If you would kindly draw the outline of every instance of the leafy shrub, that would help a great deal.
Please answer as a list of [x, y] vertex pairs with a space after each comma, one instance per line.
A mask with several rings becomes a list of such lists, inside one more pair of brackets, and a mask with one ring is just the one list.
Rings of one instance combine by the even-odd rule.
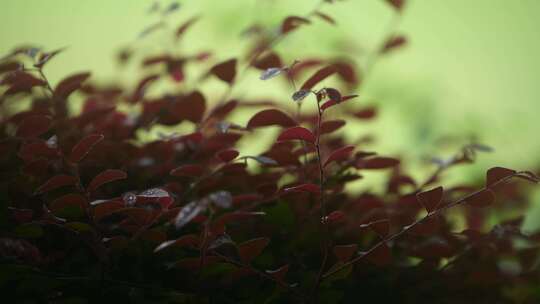
[[[312, 58], [285, 64], [272, 47], [316, 18], [335, 25], [334, 19], [317, 8], [307, 15], [286, 17], [276, 33], [256, 26], [250, 29], [254, 42], [245, 59], [217, 60], [208, 67], [209, 54], [204, 52], [195, 55], [157, 54], [143, 59], [143, 69], [156, 68], [160, 71], [143, 77], [134, 89], [93, 84], [89, 71], [71, 75], [53, 87], [46, 78], [44, 68], [62, 52], [26, 47], [14, 50], [0, 65], [2, 93], [2, 236], [0, 240], [2, 292], [20, 299], [56, 302], [109, 300], [154, 301], [185, 303], [354, 303], [361, 301], [412, 303], [531, 303], [540, 299], [537, 260], [539, 235], [523, 234], [519, 229], [521, 218], [503, 222], [485, 231], [487, 214], [476, 207], [489, 207], [502, 212], [518, 208], [525, 197], [524, 187], [509, 181], [518, 178], [538, 183], [535, 173], [497, 167], [488, 169], [484, 185], [438, 186], [443, 173], [454, 166], [473, 161], [477, 153], [490, 148], [475, 142], [465, 145], [452, 159], [438, 160], [433, 174], [424, 182], [409, 177], [399, 159], [356, 148], [365, 140], [348, 144], [341, 131], [349, 120], [365, 121], [376, 117], [376, 108], [355, 104], [356, 92], [361, 92], [361, 73], [349, 60]], [[232, 97], [232, 89], [249, 68], [261, 70], [261, 84], [282, 80], [292, 89], [290, 103], [297, 107], [292, 116], [283, 102], [253, 102]], [[389, 172], [382, 194], [371, 191], [354, 194], [344, 190], [346, 185], [362, 178], [362, 171], [385, 170]], [[160, 81], [185, 82], [187, 64], [204, 71], [195, 88], [183, 87], [157, 97], [150, 97], [146, 90]], [[279, 136], [261, 155], [244, 155], [234, 147], [245, 136], [251, 145], [265, 143], [257, 134], [267, 126], [279, 129]], [[139, 133], [157, 125], [174, 126], [186, 121], [193, 125], [193, 132], [167, 135], [149, 142], [140, 141]], [[213, 76], [230, 87], [212, 108], [197, 87]], [[405, 44], [406, 38], [392, 33], [373, 58], [378, 58]], [[245, 126], [229, 120], [234, 110], [259, 108]], [[192, 18], [183, 23], [174, 34], [177, 41], [198, 18]], [[82, 109], [76, 112], [68, 102], [74, 93], [82, 96]], [[386, 1], [400, 15], [405, 1]], [[120, 61], [129, 64], [134, 51], [122, 51]], [[314, 114], [301, 112], [304, 103], [317, 106]], [[330, 77], [336, 84], [330, 88], [321, 84]], [[326, 119], [329, 111], [341, 119]], [[447, 214], [460, 205], [463, 212]], [[30, 100], [27, 109], [17, 104]], [[502, 202], [514, 202], [510, 208]]]

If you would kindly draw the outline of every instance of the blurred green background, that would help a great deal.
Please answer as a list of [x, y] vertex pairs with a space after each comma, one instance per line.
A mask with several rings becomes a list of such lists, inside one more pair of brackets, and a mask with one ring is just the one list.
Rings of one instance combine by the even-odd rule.
[[[406, 47], [378, 60], [362, 87], [360, 103], [379, 105], [380, 113], [378, 120], [349, 128], [349, 136], [374, 133], [377, 139], [375, 149], [382, 154], [400, 155], [421, 168], [424, 157], [449, 153], [440, 147], [441, 138], [452, 136], [457, 144], [464, 144], [471, 135], [495, 149], [494, 153], [482, 154], [476, 164], [451, 171], [447, 179], [463, 181], [481, 178], [487, 168], [497, 165], [519, 169], [536, 169], [540, 167], [540, 140], [537, 141], [540, 88], [538, 84], [540, 67], [540, 41], [538, 37], [540, 0], [410, 0], [396, 30], [407, 36], [410, 42]], [[53, 84], [68, 73], [90, 69], [97, 80], [133, 84], [141, 77], [130, 68], [119, 69], [115, 56], [122, 46], [131, 46], [149, 54], [177, 47], [188, 54], [202, 49], [215, 51], [218, 60], [238, 55], [245, 44], [239, 33], [256, 20], [268, 26], [276, 26], [286, 15], [306, 15], [320, 0], [183, 0], [180, 9], [165, 18], [169, 29], [157, 31], [141, 40], [137, 38], [140, 32], [163, 17], [147, 13], [155, 1], [166, 8], [172, 1], [126, 0], [2, 0], [0, 4], [0, 54], [5, 54], [15, 46], [27, 43], [35, 44], [50, 50], [68, 45], [69, 49], [45, 69]], [[351, 57], [363, 68], [366, 63], [366, 55], [379, 46], [395, 14], [382, 0], [349, 0], [322, 7], [322, 11], [334, 17], [338, 23], [337, 28], [321, 21], [302, 28], [280, 44], [276, 50], [288, 60], [317, 56], [341, 55]], [[260, 84], [254, 71], [245, 81], [243, 88], [252, 88], [251, 96], [270, 96], [287, 101], [289, 92], [266, 83]], [[193, 15], [202, 15], [201, 19], [187, 35], [185, 45], [178, 46], [171, 43], [167, 35], [178, 25]], [[533, 206], [529, 213], [526, 227], [535, 228], [540, 216], [540, 207]], [[205, 92], [210, 99], [217, 99], [224, 89], [216, 84]], [[540, 204], [540, 192], [536, 192], [531, 202]], [[242, 117], [242, 123], [250, 117]]]

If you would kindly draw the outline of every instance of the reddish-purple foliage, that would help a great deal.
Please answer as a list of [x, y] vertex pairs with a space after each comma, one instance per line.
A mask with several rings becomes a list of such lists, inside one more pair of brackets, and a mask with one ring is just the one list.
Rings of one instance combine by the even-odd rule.
[[[253, 25], [245, 35], [254, 38], [245, 55], [219, 62], [206, 50], [189, 55], [176, 50], [144, 55], [140, 65], [144, 73], [132, 87], [98, 84], [88, 71], [67, 77], [53, 88], [42, 69], [61, 59], [63, 49], [48, 52], [32, 47], [17, 48], [0, 62], [1, 139], [2, 195], [0, 254], [2, 258], [0, 288], [22, 302], [113, 301], [136, 301], [194, 303], [348, 303], [364, 302], [425, 303], [534, 303], [538, 301], [540, 234], [526, 234], [519, 229], [523, 217], [504, 221], [491, 228], [492, 214], [517, 214], [508, 210], [523, 210], [527, 192], [523, 184], [510, 182], [516, 177], [536, 184], [538, 177], [532, 172], [497, 167], [487, 170], [486, 179], [470, 185], [441, 186], [441, 176], [456, 165], [470, 163], [487, 147], [474, 142], [463, 147], [452, 158], [435, 161], [433, 172], [426, 180], [414, 179], [399, 157], [382, 156], [365, 149], [371, 138], [363, 136], [350, 143], [342, 134], [352, 120], [362, 123], [376, 116], [377, 110], [355, 94], [362, 93], [362, 72], [354, 62], [341, 58], [284, 58], [272, 47], [293, 35], [300, 35], [304, 26], [339, 23], [339, 16], [330, 16], [321, 4], [303, 16], [288, 16], [272, 31]], [[286, 83], [286, 100], [254, 100], [235, 95], [251, 68], [260, 70], [261, 86]], [[176, 126], [182, 123], [193, 128], [185, 134], [170, 133], [143, 143], [137, 135], [157, 125]], [[363, 175], [369, 170], [382, 170], [387, 178], [374, 190], [348, 191], [351, 182], [362, 182]], [[219, 100], [200, 85], [212, 75], [229, 86]], [[381, 48], [375, 48], [374, 59], [406, 43], [403, 36], [389, 36]], [[172, 34], [172, 41], [187, 43], [185, 34], [200, 17], [184, 20]], [[146, 93], [161, 81], [174, 81], [175, 90]], [[386, 0], [396, 14], [403, 14], [406, 0]], [[129, 47], [118, 59], [129, 65], [138, 49]], [[259, 155], [247, 155], [239, 142], [258, 147]], [[252, 111], [248, 121], [234, 122], [234, 113]], [[31, 101], [27, 109], [8, 106], [19, 99]], [[82, 99], [82, 111], [73, 113], [72, 97]], [[276, 129], [275, 138], [259, 138], [268, 129]], [[143, 36], [164, 27], [159, 23], [146, 29]], [[174, 1], [162, 14], [177, 10]], [[198, 82], [190, 81], [197, 66]], [[122, 109], [134, 107], [138, 110], [126, 114]], [[445, 213], [450, 209], [463, 212]]]

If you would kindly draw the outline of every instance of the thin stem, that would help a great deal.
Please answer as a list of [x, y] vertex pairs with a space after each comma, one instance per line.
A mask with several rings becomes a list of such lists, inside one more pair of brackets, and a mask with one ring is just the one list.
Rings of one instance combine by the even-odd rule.
[[324, 198], [324, 185], [325, 181], [324, 176], [324, 168], [322, 162], [321, 152], [320, 145], [320, 141], [322, 118], [323, 113], [320, 107], [319, 101], [317, 99], [318, 117], [316, 135], [316, 143], [315, 143], [317, 155], [317, 160], [319, 168], [319, 176], [320, 198], [320, 217], [322, 228], [322, 236], [320, 242], [321, 249], [323, 258], [321, 263], [317, 277], [312, 290], [312, 297], [316, 295], [323, 277], [324, 271], [326, 267], [327, 262], [329, 253], [330, 238], [328, 224], [326, 218], [327, 214], [326, 205]]
[[424, 217], [416, 221], [409, 225], [404, 227], [398, 232], [394, 234], [387, 237], [376, 244], [367, 251], [340, 266], [335, 268], [324, 274], [322, 278], [323, 280], [335, 274], [348, 267], [353, 265], [367, 256], [381, 246], [396, 239], [422, 223], [433, 217], [437, 216], [447, 210], [451, 208], [461, 204], [465, 202], [474, 196], [486, 190], [507, 182], [511, 179], [518, 176], [523, 176], [524, 172], [517, 172], [514, 174], [506, 177], [492, 184], [488, 187], [483, 188], [467, 195], [457, 200], [429, 213]]
[[44, 73], [42, 69], [37, 69], [38, 72], [43, 80], [45, 81], [47, 90], [48, 90], [51, 95], [51, 98], [54, 93], [54, 92], [50, 84], [50, 83]]

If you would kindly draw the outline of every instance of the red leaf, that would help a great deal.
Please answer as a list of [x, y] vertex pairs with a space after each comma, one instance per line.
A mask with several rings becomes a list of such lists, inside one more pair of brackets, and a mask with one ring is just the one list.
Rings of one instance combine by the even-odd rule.
[[261, 254], [264, 249], [268, 244], [270, 240], [267, 238], [256, 238], [243, 243], [238, 245], [238, 252], [242, 261], [246, 264], [249, 264], [255, 258]]
[[340, 262], [344, 262], [344, 263], [350, 260], [354, 255], [358, 248], [357, 244], [352, 244], [348, 245], [340, 245], [334, 246], [333, 250], [334, 254]]
[[305, 81], [301, 88], [301, 90], [310, 90], [317, 84], [333, 74], [336, 73], [336, 68], [332, 65], [328, 66], [327, 66], [320, 69], [308, 79]]
[[439, 187], [423, 192], [417, 194], [417, 200], [424, 206], [428, 213], [430, 213], [437, 209], [440, 204], [442, 200], [443, 194], [443, 187]]
[[187, 120], [196, 123], [200, 122], [202, 119], [206, 110], [206, 104], [205, 97], [198, 91], [194, 91], [178, 100], [174, 103], [171, 109], [171, 113], [176, 119]]
[[203, 174], [204, 170], [201, 166], [192, 164], [187, 164], [189, 165], [183, 165], [174, 169], [170, 171], [170, 175], [175, 176], [195, 177], [199, 177]]
[[289, 267], [289, 265], [287, 264], [275, 270], [266, 270], [266, 273], [270, 275], [276, 280], [280, 282], [283, 282], [288, 271]]
[[124, 208], [124, 203], [119, 201], [112, 200], [110, 201], [96, 201], [89, 203], [96, 206], [93, 209], [93, 216], [95, 221], [98, 221], [107, 216], [111, 214], [117, 210]]
[[347, 95], [349, 96], [345, 96], [341, 97], [341, 101], [337, 102], [336, 100], [330, 100], [321, 105], [321, 110], [323, 111], [329, 108], [338, 104], [340, 104], [348, 100], [349, 100], [359, 96], [357, 95]]
[[84, 72], [82, 73], [76, 74], [68, 77], [64, 79], [58, 84], [54, 90], [54, 97], [62, 99], [67, 99], [71, 93], [80, 88], [83, 82], [89, 78], [91, 74], [88, 72]]
[[88, 191], [90, 192], [94, 191], [98, 188], [104, 184], [118, 180], [119, 180], [127, 178], [127, 174], [124, 171], [115, 169], [107, 169], [96, 176], [94, 177], [87, 188]]
[[211, 68], [210, 73], [214, 75], [223, 81], [229, 83], [227, 84], [231, 84], [234, 80], [236, 73], [236, 66], [237, 60], [235, 59], [231, 59], [229, 60], [228, 60], [218, 64]]
[[287, 192], [308, 192], [316, 194], [320, 194], [321, 193], [320, 188], [318, 185], [312, 184], [302, 184], [302, 185], [286, 188], [282, 191]]
[[232, 149], [229, 149], [225, 150], [218, 152], [216, 156], [222, 161], [225, 162], [229, 162], [235, 159], [239, 154], [240, 153], [236, 150]]
[[324, 134], [331, 133], [343, 127], [346, 123], [344, 120], [328, 120], [330, 121], [326, 121], [321, 124], [320, 133], [320, 134]]
[[386, 2], [399, 12], [401, 12], [404, 7], [405, 3], [406, 0], [386, 0]]
[[290, 127], [296, 125], [296, 122], [289, 116], [283, 112], [279, 110], [275, 109], [269, 109], [258, 112], [249, 120], [247, 126], [248, 129], [254, 128], [274, 125], [278, 125], [284, 127]]
[[389, 220], [385, 219], [381, 219], [381, 220], [374, 221], [367, 224], [364, 224], [360, 225], [360, 228], [369, 228], [379, 235], [379, 236], [384, 237], [388, 235], [390, 226]]
[[319, 11], [316, 11], [315, 14], [318, 17], [323, 20], [332, 25], [336, 25], [336, 21], [330, 16]]
[[150, 85], [151, 84], [160, 78], [160, 75], [151, 75], [144, 78], [140, 81], [130, 99], [130, 102], [134, 103], [144, 98], [146, 90]]
[[76, 144], [73, 148], [69, 157], [69, 160], [74, 163], [80, 162], [89, 152], [97, 143], [101, 142], [105, 137], [101, 134], [91, 134], [84, 138]]
[[327, 88], [326, 87], [325, 92], [329, 99], [337, 103], [341, 102], [342, 98], [342, 96], [340, 92], [336, 89], [332, 88]]
[[466, 202], [476, 207], [484, 207], [488, 206], [494, 202], [495, 200], [495, 195], [493, 191], [489, 189], [484, 189], [466, 200]]
[[62, 175], [57, 175], [51, 178], [37, 189], [34, 194], [39, 194], [47, 192], [64, 186], [68, 186], [75, 185], [77, 182], [77, 178], [73, 176], [67, 175]]
[[68, 207], [72, 206], [79, 207], [83, 209], [87, 207], [88, 203], [85, 197], [79, 194], [76, 194], [72, 193], [63, 196], [53, 201], [50, 205], [50, 210], [54, 212], [56, 212]]
[[325, 167], [330, 163], [335, 161], [339, 161], [347, 159], [350, 155], [354, 149], [354, 146], [347, 146], [340, 148], [332, 152], [328, 158], [324, 163], [323, 167]]
[[311, 22], [307, 19], [302, 17], [294, 16], [288, 16], [282, 23], [281, 28], [281, 32], [282, 34], [286, 34], [294, 30], [303, 24], [310, 24]]
[[189, 19], [181, 25], [180, 25], [176, 31], [175, 36], [176, 40], [178, 40], [194, 23], [199, 20], [200, 17], [199, 16], [195, 16]]
[[514, 175], [518, 172], [514, 170], [501, 167], [493, 167], [488, 170], [486, 176], [486, 187], [489, 187], [504, 179]]
[[384, 45], [381, 50], [381, 53], [386, 53], [390, 51], [398, 48], [404, 46], [407, 42], [407, 41], [406, 37], [402, 36], [396, 36], [391, 38], [384, 44]]
[[43, 134], [48, 131], [51, 125], [52, 120], [49, 116], [41, 115], [32, 115], [25, 118], [19, 125], [17, 129], [16, 136], [24, 138], [34, 138]]
[[279, 68], [283, 66], [282, 62], [280, 58], [276, 53], [272, 52], [268, 52], [266, 55], [262, 56], [252, 64], [255, 68], [262, 70], [266, 70], [272, 68]]
[[277, 140], [279, 142], [294, 140], [301, 140], [312, 143], [313, 144], [315, 143], [316, 139], [312, 132], [305, 128], [298, 126], [296, 127], [292, 127], [287, 129], [280, 134]]
[[397, 159], [386, 157], [371, 157], [373, 158], [366, 159], [362, 159], [357, 162], [357, 168], [370, 169], [381, 169], [390, 168], [396, 166], [401, 162]]
[[52, 158], [58, 155], [58, 149], [50, 147], [45, 141], [33, 141], [31, 142], [25, 142], [21, 147], [18, 153], [18, 156], [26, 161], [41, 157], [48, 158]]
[[343, 211], [337, 210], [336, 210], [327, 215], [323, 220], [323, 222], [328, 223], [335, 223], [340, 221], [344, 219], [345, 218], [345, 214]]
[[371, 119], [375, 117], [377, 113], [376, 108], [372, 107], [367, 107], [369, 108], [365, 108], [359, 111], [354, 113], [354, 116], [359, 119], [364, 119], [366, 120]]
[[15, 71], [8, 74], [0, 81], [0, 85], [7, 85], [11, 86], [4, 92], [4, 95], [13, 95], [22, 92], [30, 92], [33, 87], [38, 86], [45, 86], [46, 82], [41, 79], [37, 78], [32, 75], [25, 72], [19, 71]]
[[197, 248], [199, 245], [199, 240], [197, 236], [192, 234], [188, 235], [185, 235], [175, 240], [170, 240], [162, 243], [157, 247], [154, 250], [154, 252], [158, 252], [170, 247], [186, 247]]

